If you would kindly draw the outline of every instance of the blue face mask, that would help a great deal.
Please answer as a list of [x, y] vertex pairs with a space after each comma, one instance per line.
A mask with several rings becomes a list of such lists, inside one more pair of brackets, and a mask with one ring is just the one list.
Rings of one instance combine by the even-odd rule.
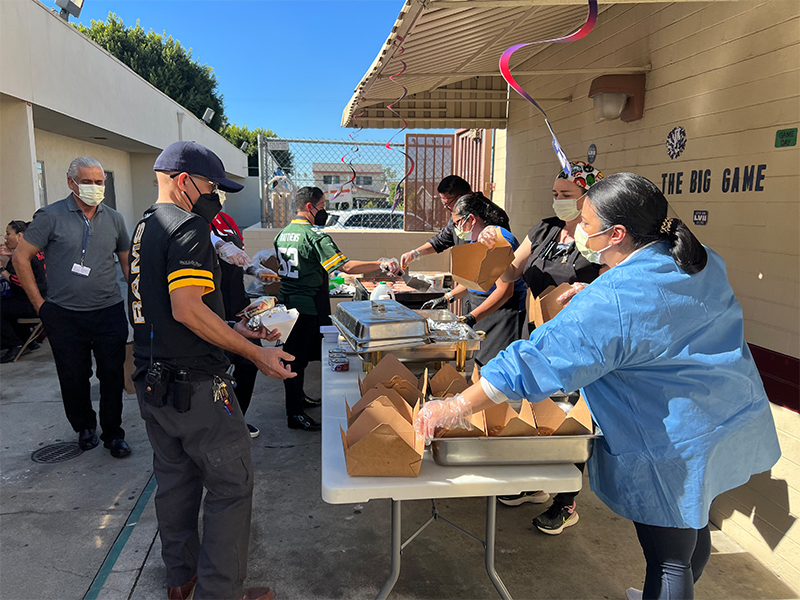
[[610, 244], [601, 250], [595, 251], [588, 248], [586, 244], [589, 238], [597, 236], [609, 231], [612, 227], [607, 228], [607, 229], [591, 235], [588, 235], [583, 228], [581, 224], [578, 224], [575, 231], [574, 237], [576, 246], [581, 254], [590, 262], [596, 264], [602, 264], [601, 253], [609, 248], [614, 244]]

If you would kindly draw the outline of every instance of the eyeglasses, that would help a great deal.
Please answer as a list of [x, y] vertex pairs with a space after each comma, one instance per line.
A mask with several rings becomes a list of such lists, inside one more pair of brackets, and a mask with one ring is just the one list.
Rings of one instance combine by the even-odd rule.
[[468, 220], [471, 215], [466, 215], [461, 217], [456, 220], [454, 220], [454, 226], [459, 227], [466, 221]]
[[[189, 177], [199, 180], [213, 187], [211, 193], [219, 193], [219, 184], [208, 179], [204, 177], [197, 175], [189, 174]], [[180, 173], [175, 173], [169, 176], [172, 180], [177, 177], [182, 173], [178, 172]]]

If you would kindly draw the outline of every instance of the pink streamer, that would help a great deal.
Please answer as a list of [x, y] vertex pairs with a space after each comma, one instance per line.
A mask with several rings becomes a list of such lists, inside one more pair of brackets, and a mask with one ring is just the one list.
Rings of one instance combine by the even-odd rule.
[[571, 166], [560, 144], [544, 110], [525, 90], [514, 78], [510, 71], [509, 61], [514, 52], [526, 46], [545, 43], [564, 43], [579, 40], [587, 36], [595, 27], [598, 17], [598, 9], [597, 0], [588, 0], [588, 7], [589, 11], [585, 23], [575, 31], [567, 36], [515, 45], [507, 49], [501, 56], [499, 63], [502, 76], [513, 89], [536, 107], [541, 113], [552, 137], [552, 145], [558, 159], [567, 177], [571, 174]]

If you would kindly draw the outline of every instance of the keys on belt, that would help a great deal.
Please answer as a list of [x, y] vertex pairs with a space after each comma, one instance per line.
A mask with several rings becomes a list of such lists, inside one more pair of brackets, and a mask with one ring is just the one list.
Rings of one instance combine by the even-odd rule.
[[226, 411], [229, 415], [232, 415], [232, 406], [226, 382], [218, 376], [214, 376], [213, 385], [212, 389], [215, 402], [221, 401]]

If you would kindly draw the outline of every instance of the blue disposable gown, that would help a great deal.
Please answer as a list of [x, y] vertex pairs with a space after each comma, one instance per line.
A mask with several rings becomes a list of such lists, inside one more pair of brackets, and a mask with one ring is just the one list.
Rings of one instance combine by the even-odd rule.
[[591, 488], [615, 513], [637, 522], [664, 527], [703, 528], [708, 522], [710, 504], [717, 495], [747, 482], [751, 475], [771, 469], [781, 454], [765, 390], [744, 338], [742, 310], [728, 282], [723, 259], [708, 249], [708, 264], [702, 272], [690, 276], [675, 264], [665, 241], [644, 248], [605, 273], [577, 295], [555, 318], [535, 330], [529, 340], [516, 341], [483, 368], [481, 375], [508, 398], [539, 401], [558, 390], [581, 390], [604, 437], [589, 460]]

